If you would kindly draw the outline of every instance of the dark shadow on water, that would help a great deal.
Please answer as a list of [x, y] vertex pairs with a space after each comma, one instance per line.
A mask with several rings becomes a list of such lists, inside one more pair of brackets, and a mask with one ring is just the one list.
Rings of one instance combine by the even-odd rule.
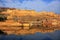
[[0, 35], [7, 35], [7, 33], [6, 33], [1, 30], [0, 31]]

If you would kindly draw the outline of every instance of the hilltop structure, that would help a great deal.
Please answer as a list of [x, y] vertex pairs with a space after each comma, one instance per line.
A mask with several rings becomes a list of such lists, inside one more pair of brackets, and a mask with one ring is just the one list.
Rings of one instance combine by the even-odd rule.
[[[44, 12], [46, 11], [41, 12], [37, 12], [33, 10], [20, 10], [12, 8], [0, 8], [0, 30], [1, 30], [8, 33], [9, 34], [15, 34], [13, 33], [18, 34], [30, 34], [31, 31], [32, 33], [39, 32], [48, 32], [56, 30], [60, 30], [60, 15], [56, 14], [52, 12]], [[26, 31], [26, 32], [25, 33], [25, 31]]]

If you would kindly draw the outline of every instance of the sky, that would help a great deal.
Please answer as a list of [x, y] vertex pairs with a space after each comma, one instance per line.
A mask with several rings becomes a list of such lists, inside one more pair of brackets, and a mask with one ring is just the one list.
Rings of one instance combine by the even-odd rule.
[[44, 11], [51, 12], [60, 13], [60, 0], [0, 0], [0, 7], [5, 7], [14, 8], [23, 9], [30, 10], [34, 10], [38, 12]]

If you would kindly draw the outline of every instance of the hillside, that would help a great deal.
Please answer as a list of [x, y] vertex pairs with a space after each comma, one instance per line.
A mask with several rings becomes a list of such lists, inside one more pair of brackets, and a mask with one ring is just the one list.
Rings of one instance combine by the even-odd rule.
[[9, 34], [29, 34], [37, 32], [41, 32], [44, 33], [48, 32], [52, 32], [56, 30], [60, 30], [60, 15], [53, 12], [47, 12], [43, 11], [41, 12], [37, 12], [33, 10], [23, 10], [12, 8], [0, 8], [0, 30], [1, 30], [8, 33]]

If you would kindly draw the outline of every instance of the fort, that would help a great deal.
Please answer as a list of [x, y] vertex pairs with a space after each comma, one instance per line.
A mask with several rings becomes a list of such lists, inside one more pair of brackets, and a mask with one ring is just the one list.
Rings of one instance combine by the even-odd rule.
[[46, 11], [41, 12], [37, 12], [33, 10], [21, 10], [13, 8], [0, 8], [0, 30], [1, 30], [6, 33], [9, 34], [18, 34], [16, 35], [20, 34], [18, 35], [23, 34], [32, 34], [36, 32], [40, 32], [44, 33], [48, 32], [52, 32], [56, 30], [60, 30], [60, 15], [58, 14], [56, 14], [52, 12], [44, 12]]

